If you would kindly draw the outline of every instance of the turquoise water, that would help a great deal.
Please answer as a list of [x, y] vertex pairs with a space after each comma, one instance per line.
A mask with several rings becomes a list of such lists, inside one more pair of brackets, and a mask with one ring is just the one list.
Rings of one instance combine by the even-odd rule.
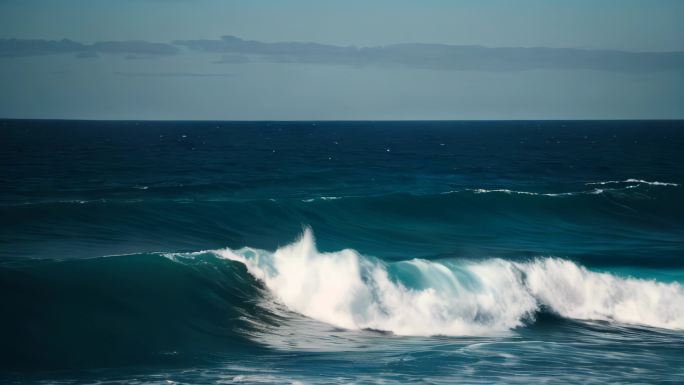
[[684, 133], [681, 121], [548, 122], [96, 122], [0, 120], [0, 160], [0, 352], [0, 379], [9, 383], [455, 383], [607, 383], [676, 383], [684, 381], [684, 154]]

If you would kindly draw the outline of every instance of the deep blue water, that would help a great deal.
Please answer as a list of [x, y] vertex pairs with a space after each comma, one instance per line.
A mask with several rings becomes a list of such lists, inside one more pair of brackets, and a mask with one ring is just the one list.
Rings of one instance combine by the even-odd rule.
[[684, 121], [361, 122], [117, 122], [0, 120], [0, 382], [131, 383], [530, 383], [683, 383], [684, 375]]

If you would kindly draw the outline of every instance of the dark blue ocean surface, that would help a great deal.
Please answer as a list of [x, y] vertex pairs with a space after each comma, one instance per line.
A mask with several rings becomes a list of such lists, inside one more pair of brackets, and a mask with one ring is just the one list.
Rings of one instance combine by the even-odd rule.
[[0, 383], [64, 382], [69, 383], [478, 383], [683, 383], [684, 373], [684, 121], [360, 122], [113, 122], [0, 120]]

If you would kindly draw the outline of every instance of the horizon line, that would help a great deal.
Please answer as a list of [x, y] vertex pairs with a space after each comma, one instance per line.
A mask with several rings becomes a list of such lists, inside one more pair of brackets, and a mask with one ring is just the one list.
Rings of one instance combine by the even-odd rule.
[[632, 119], [618, 118], [575, 118], [565, 119], [561, 118], [543, 119], [322, 119], [318, 120], [312, 119], [217, 119], [98, 119], [76, 118], [8, 118], [0, 117], [0, 121], [62, 121], [67, 122], [71, 121], [76, 122], [161, 122], [200, 122], [251, 123], [312, 123], [379, 122], [528, 122], [532, 121], [539, 122], [569, 122], [620, 121], [684, 121], [684, 118], [636, 118]]

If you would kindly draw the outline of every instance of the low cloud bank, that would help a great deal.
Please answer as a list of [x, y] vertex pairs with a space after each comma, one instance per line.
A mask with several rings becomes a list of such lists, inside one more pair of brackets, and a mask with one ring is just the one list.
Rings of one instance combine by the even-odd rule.
[[340, 46], [315, 43], [293, 42], [265, 42], [243, 39], [233, 36], [224, 36], [219, 39], [181, 40], [170, 43], [158, 43], [139, 40], [123, 41], [104, 41], [86, 44], [67, 39], [55, 40], [0, 39], [0, 57], [14, 57], [65, 54], [74, 54], [80, 58], [96, 57], [100, 54], [123, 54], [131, 58], [169, 56], [182, 52], [181, 47], [192, 52], [214, 53], [222, 57], [214, 63], [241, 64], [256, 61], [280, 63], [297, 63], [360, 66], [388, 66], [448, 70], [513, 71], [542, 69], [557, 70], [567, 69], [572, 70], [584, 69], [612, 71], [684, 71], [684, 52], [635, 52], [611, 50], [591, 50], [567, 48], [523, 47], [501, 47], [497, 48], [469, 45], [459, 45], [408, 43], [370, 47]]
[[79, 57], [91, 57], [99, 53], [118, 54], [161, 55], [172, 55], [179, 52], [179, 48], [170, 44], [149, 42], [137, 40], [125, 41], [108, 41], [98, 42], [91, 44], [85, 44], [67, 39], [58, 40], [22, 39], [0, 39], [0, 57], [11, 57], [36, 56], [62, 54], [75, 54]]
[[546, 48], [542, 47], [526, 48], [515, 47], [493, 48], [479, 46], [409, 43], [370, 47], [338, 46], [315, 43], [285, 42], [270, 43], [243, 39], [233, 36], [224, 36], [217, 40], [181, 40], [173, 43], [194, 51], [244, 55], [267, 61], [321, 64], [362, 65], [395, 65], [419, 68], [465, 70], [493, 70], [568, 69], [582, 69], [638, 71], [684, 70], [684, 52], [633, 52], [610, 50], [592, 50], [561, 48]]

